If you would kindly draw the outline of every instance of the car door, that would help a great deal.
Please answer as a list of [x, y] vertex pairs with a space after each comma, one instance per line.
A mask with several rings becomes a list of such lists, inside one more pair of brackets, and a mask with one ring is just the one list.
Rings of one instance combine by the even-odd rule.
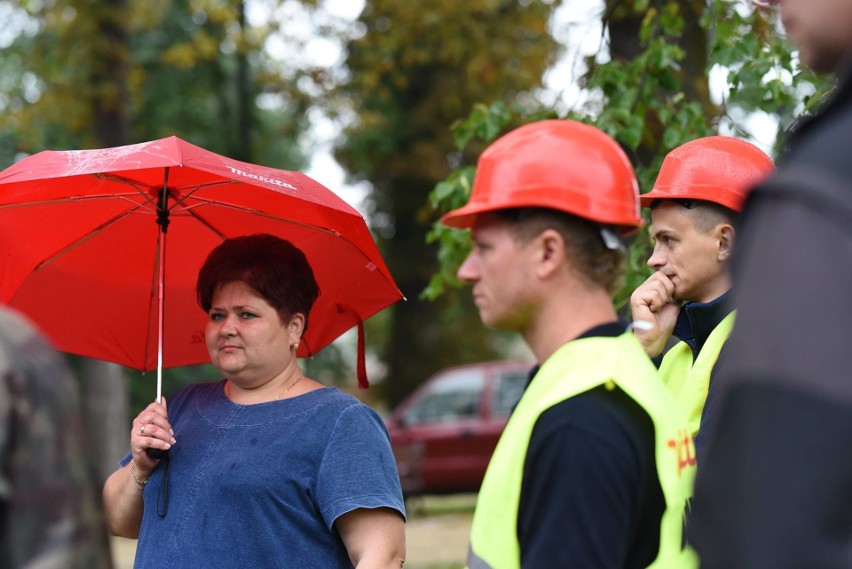
[[486, 403], [481, 424], [478, 435], [477, 447], [475, 451], [480, 468], [479, 479], [481, 481], [495, 448], [513, 410], [525, 390], [528, 379], [528, 373], [530, 366], [523, 363], [505, 362], [489, 365], [487, 377]]
[[417, 461], [420, 491], [432, 493], [475, 490], [481, 481], [481, 473], [484, 469], [482, 462], [489, 460], [482, 456], [483, 416], [485, 373], [483, 367], [468, 367], [450, 370], [435, 377], [426, 384], [416, 399], [402, 414], [403, 429], [395, 435], [394, 447], [418, 456], [408, 458]]
[[528, 383], [531, 364], [517, 364], [510, 367], [502, 366], [495, 369], [493, 373], [494, 377], [491, 386], [488, 411], [490, 419], [505, 424], [524, 392]]

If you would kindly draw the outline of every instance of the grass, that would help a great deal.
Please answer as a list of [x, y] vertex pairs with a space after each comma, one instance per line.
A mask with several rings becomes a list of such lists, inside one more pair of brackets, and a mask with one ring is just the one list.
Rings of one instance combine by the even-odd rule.
[[[412, 497], [406, 501], [406, 507], [410, 517], [426, 517], [440, 515], [473, 513], [476, 503], [476, 494], [455, 494], [446, 496], [431, 495]], [[451, 569], [450, 567], [436, 566], [427, 569]]]

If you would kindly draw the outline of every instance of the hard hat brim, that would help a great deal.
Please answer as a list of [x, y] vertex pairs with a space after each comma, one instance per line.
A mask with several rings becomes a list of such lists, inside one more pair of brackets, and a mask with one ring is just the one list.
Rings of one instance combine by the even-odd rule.
[[446, 226], [458, 229], [470, 229], [474, 224], [477, 215], [490, 212], [497, 211], [498, 208], [492, 208], [467, 204], [467, 205], [451, 211], [442, 216], [440, 220]]
[[[484, 204], [468, 204], [455, 210], [450, 211], [440, 218], [441, 223], [449, 227], [459, 229], [471, 229], [475, 223], [477, 216], [487, 213], [493, 213], [505, 209], [514, 209], [520, 207], [549, 207], [539, 204], [531, 203], [527, 205], [518, 205], [509, 208], [503, 207], [495, 207]], [[628, 236], [635, 234], [643, 225], [641, 218], [637, 216], [635, 219], [625, 220], [620, 219], [610, 222], [585, 218], [592, 222], [607, 226], [616, 227], [621, 235]], [[580, 217], [584, 217], [563, 208], [552, 207], [553, 210]]]
[[745, 194], [737, 193], [724, 188], [709, 185], [707, 186], [692, 186], [684, 188], [672, 187], [655, 187], [650, 191], [639, 196], [641, 206], [647, 208], [656, 200], [675, 200], [679, 199], [703, 201], [720, 205], [737, 212], [741, 211], [746, 197]]

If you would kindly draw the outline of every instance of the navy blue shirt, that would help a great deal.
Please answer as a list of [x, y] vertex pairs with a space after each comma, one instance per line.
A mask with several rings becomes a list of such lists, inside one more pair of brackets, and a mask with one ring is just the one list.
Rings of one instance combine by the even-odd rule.
[[135, 563], [136, 568], [178, 569], [193, 568], [351, 568], [351, 560], [333, 523], [342, 515], [359, 508], [389, 508], [405, 514], [396, 466], [384, 423], [374, 411], [351, 396], [333, 388], [323, 388], [287, 399], [251, 405], [234, 404], [224, 395], [223, 382], [190, 385], [169, 400], [169, 416], [177, 441], [170, 451], [169, 500], [166, 516], [158, 516], [158, 492], [164, 477], [164, 461], [154, 470], [144, 490], [144, 510]]
[[717, 298], [707, 303], [691, 302], [684, 303], [679, 314], [672, 334], [691, 347], [694, 361], [709, 336], [721, 322], [733, 309], [730, 300], [730, 290]]
[[[609, 390], [601, 386], [561, 402], [542, 413], [535, 424], [525, 460], [518, 519], [518, 536], [521, 554], [521, 564], [525, 569], [562, 567], [600, 569], [645, 567], [655, 559], [659, 548], [659, 524], [666, 505], [656, 473], [653, 423], [645, 411], [620, 389]], [[613, 322], [591, 329], [580, 337], [614, 337], [624, 333], [626, 324]]]

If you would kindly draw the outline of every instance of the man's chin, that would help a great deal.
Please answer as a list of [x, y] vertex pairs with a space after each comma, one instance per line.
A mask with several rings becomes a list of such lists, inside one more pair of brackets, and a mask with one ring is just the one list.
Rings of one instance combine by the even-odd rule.
[[480, 315], [480, 319], [485, 326], [491, 328], [500, 329], [499, 323], [499, 319], [494, 318], [493, 316], [480, 310], [479, 315]]
[[802, 63], [813, 72], [820, 74], [826, 74], [844, 71], [843, 68], [849, 61], [848, 57], [844, 58], [842, 53], [832, 53], [827, 50], [810, 49], [806, 46], [801, 46], [799, 54]]
[[519, 332], [521, 329], [517, 322], [513, 322], [507, 319], [495, 318], [489, 318], [480, 314], [480, 318], [485, 326], [492, 329], [511, 332]]

